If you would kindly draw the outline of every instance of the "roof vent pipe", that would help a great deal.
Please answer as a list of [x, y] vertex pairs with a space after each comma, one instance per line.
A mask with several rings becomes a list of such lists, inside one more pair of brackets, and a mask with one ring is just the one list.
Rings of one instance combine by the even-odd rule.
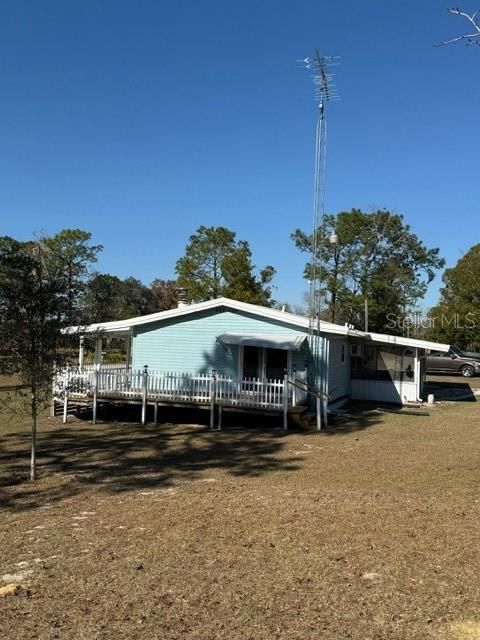
[[177, 307], [179, 308], [187, 306], [187, 302], [186, 289], [181, 287], [178, 287], [176, 291], [177, 295]]

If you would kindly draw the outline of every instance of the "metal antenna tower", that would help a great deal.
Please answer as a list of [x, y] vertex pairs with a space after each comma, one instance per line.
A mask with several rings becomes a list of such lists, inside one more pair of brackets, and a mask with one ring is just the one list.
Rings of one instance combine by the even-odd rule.
[[321, 282], [322, 265], [319, 259], [319, 248], [321, 243], [329, 242], [336, 243], [336, 236], [331, 236], [329, 240], [325, 236], [325, 193], [327, 132], [326, 109], [326, 103], [339, 99], [330, 69], [332, 65], [339, 64], [339, 57], [333, 57], [321, 56], [317, 49], [313, 58], [306, 58], [300, 62], [308, 69], [312, 71], [312, 78], [315, 89], [315, 98], [318, 104], [318, 113], [315, 136], [315, 158], [312, 236], [311, 267], [309, 297], [309, 341], [311, 352], [311, 362], [309, 368], [310, 383], [316, 387], [320, 387], [320, 369], [322, 345], [320, 334], [320, 324], [322, 289]]

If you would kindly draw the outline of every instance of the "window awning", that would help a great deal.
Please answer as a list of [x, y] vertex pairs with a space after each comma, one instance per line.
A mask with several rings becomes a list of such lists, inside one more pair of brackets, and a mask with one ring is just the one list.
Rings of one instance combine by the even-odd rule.
[[219, 336], [217, 339], [220, 343], [231, 345], [252, 346], [295, 351], [300, 350], [308, 335], [299, 333], [293, 334], [273, 334], [257, 333], [253, 334], [237, 333], [226, 333]]

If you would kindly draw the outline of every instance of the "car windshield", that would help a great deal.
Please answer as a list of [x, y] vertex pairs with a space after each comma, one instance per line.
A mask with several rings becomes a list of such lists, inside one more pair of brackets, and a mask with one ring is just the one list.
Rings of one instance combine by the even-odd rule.
[[451, 347], [451, 352], [461, 357], [467, 357], [479, 358], [480, 360], [480, 353], [478, 352], [466, 351], [460, 349], [456, 347]]

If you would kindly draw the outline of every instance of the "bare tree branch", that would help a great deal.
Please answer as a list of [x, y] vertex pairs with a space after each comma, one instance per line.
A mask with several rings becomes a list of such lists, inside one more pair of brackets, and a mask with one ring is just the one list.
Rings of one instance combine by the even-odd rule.
[[434, 46], [442, 46], [454, 43], [463, 40], [470, 44], [480, 45], [480, 22], [477, 17], [479, 12], [478, 10], [470, 14], [458, 8], [448, 8], [449, 13], [463, 17], [470, 23], [474, 30], [474, 32], [458, 36], [454, 38], [441, 42]]

